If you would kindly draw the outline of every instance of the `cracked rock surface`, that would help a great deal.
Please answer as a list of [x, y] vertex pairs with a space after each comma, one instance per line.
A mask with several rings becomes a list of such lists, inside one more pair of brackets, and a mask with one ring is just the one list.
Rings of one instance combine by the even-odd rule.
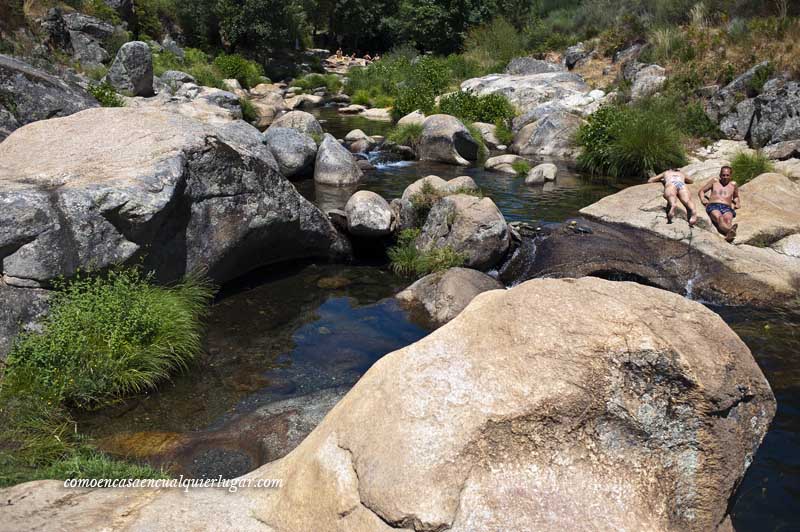
[[[0, 145], [0, 263], [3, 275], [0, 292], [13, 288], [47, 288], [53, 278], [72, 275], [79, 269], [99, 269], [118, 263], [142, 261], [162, 281], [173, 281], [189, 271], [204, 269], [217, 282], [227, 281], [260, 266], [302, 257], [326, 257], [343, 250], [345, 245], [325, 215], [307, 200], [279, 173], [278, 166], [256, 129], [242, 121], [205, 123], [163, 108], [95, 108], [63, 118], [37, 122], [17, 130]], [[0, 329], [7, 328], [16, 320], [4, 313]]]
[[727, 504], [765, 434], [776, 408], [773, 393], [746, 346], [717, 315], [702, 305], [668, 292], [635, 284], [586, 279], [535, 279], [507, 291], [497, 290], [479, 294], [461, 314], [429, 336], [378, 361], [295, 450], [249, 474], [248, 478], [284, 479], [281, 489], [242, 489], [235, 495], [222, 490], [65, 490], [58, 481], [36, 481], [0, 491], [4, 505], [4, 522], [17, 530], [39, 530], [55, 524], [74, 529], [156, 530], [161, 528], [203, 530], [324, 531], [629, 530], [716, 530], [728, 527]]

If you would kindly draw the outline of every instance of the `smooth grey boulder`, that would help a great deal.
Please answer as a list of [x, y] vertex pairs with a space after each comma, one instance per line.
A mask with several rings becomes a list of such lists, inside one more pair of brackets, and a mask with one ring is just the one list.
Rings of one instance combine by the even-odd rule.
[[506, 68], [505, 73], [511, 75], [529, 75], [545, 73], [561, 72], [565, 70], [564, 66], [531, 57], [518, 57], [511, 60]]
[[341, 186], [351, 186], [357, 184], [363, 176], [363, 172], [350, 152], [345, 148], [331, 134], [325, 134], [317, 152], [314, 171], [314, 178], [315, 182], [326, 185]]
[[131, 96], [153, 96], [153, 66], [151, 52], [147, 44], [141, 41], [133, 41], [124, 44], [118, 51], [106, 77], [108, 82], [119, 92]]
[[392, 223], [392, 211], [386, 200], [379, 195], [371, 191], [361, 190], [352, 195], [348, 200], [345, 206], [347, 221], [348, 232], [354, 236], [373, 237], [385, 236], [391, 233]]
[[656, 64], [644, 65], [636, 63], [635, 73], [633, 76], [631, 90], [631, 99], [635, 101], [655, 94], [663, 88], [667, 80], [666, 74], [666, 70], [662, 67]]
[[82, 64], [82, 66], [90, 66], [95, 67], [100, 66], [109, 59], [109, 55], [100, 42], [85, 33], [70, 31], [73, 52], [73, 58]]
[[504, 289], [503, 284], [483, 272], [466, 268], [456, 267], [443, 271], [430, 274], [420, 279], [395, 296], [405, 307], [412, 311], [412, 317], [426, 325], [431, 325], [439, 327], [452, 320], [479, 294], [489, 290]]
[[567, 112], [559, 111], [548, 115], [541, 119], [527, 125], [520, 130], [515, 136], [514, 142], [510, 150], [519, 155], [532, 155], [565, 158], [571, 158], [577, 155], [578, 149], [575, 143], [575, 136], [579, 128], [585, 121], [579, 117]]
[[526, 75], [493, 74], [464, 81], [461, 85], [461, 91], [472, 91], [479, 95], [494, 94], [500, 94], [506, 97], [521, 113], [525, 113], [544, 103], [563, 99], [577, 95], [581, 96], [587, 94], [591, 89], [585, 82], [582, 77], [572, 72], [561, 71]]
[[406, 187], [402, 195], [402, 199], [412, 200], [417, 195], [423, 192], [423, 190], [427, 188], [442, 194], [446, 193], [447, 187], [447, 181], [436, 175], [430, 175], [419, 179]]
[[555, 180], [557, 172], [557, 168], [555, 164], [549, 163], [542, 163], [531, 169], [528, 173], [525, 179], [525, 185], [534, 185], [543, 184], [547, 181], [551, 181]]
[[271, 127], [264, 134], [264, 142], [270, 150], [275, 158], [283, 175], [288, 178], [298, 177], [312, 174], [317, 151], [317, 145], [311, 137], [292, 128], [276, 127]]
[[0, 255], [7, 285], [23, 287], [47, 286], [55, 277], [72, 275], [79, 269], [101, 269], [117, 263], [143, 262], [145, 268], [154, 270], [159, 281], [175, 280], [187, 272], [203, 269], [217, 282], [225, 282], [258, 267], [295, 258], [333, 256], [346, 250], [346, 244], [319, 209], [302, 197], [280, 173], [278, 165], [255, 128], [239, 120], [211, 125], [164, 108], [94, 108], [57, 121], [39, 122], [18, 129], [0, 145]]
[[417, 150], [420, 160], [426, 160], [466, 166], [478, 158], [479, 147], [478, 140], [473, 138], [463, 123], [453, 116], [442, 114], [438, 114], [427, 117], [423, 124], [423, 129]]
[[[46, 73], [22, 61], [0, 54], [0, 141], [17, 128], [29, 123], [50, 118], [67, 116], [82, 110], [99, 106], [96, 100], [81, 87]], [[30, 154], [25, 158], [30, 159]]]
[[291, 111], [276, 118], [270, 127], [289, 127], [311, 136], [322, 136], [324, 132], [323, 129], [315, 117], [309, 113], [302, 111]]
[[749, 85], [751, 81], [761, 69], [768, 67], [769, 61], [764, 61], [755, 65], [737, 77], [727, 85], [713, 94], [706, 104], [706, 112], [712, 120], [719, 123], [725, 116], [733, 111], [736, 106], [741, 100], [742, 95], [747, 95]]
[[449, 247], [454, 251], [464, 256], [464, 266], [480, 270], [487, 270], [493, 267], [505, 256], [510, 244], [510, 235], [505, 218], [490, 198], [480, 198], [463, 194], [456, 194], [445, 197], [434, 204], [416, 241], [416, 247], [421, 251], [428, 251]]

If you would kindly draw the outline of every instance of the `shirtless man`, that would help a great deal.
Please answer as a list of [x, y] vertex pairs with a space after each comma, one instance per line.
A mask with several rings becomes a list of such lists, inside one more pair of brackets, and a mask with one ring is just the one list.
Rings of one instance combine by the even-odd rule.
[[[737, 184], [731, 180], [732, 170], [730, 166], [723, 166], [720, 171], [719, 179], [711, 179], [702, 187], [698, 193], [701, 202], [706, 207], [706, 211], [720, 234], [724, 235], [727, 242], [733, 242], [736, 236], [738, 225], [732, 223], [736, 215], [735, 210], [741, 207], [740, 199]], [[706, 196], [710, 190], [710, 199]]]
[[692, 178], [680, 171], [675, 169], [671, 169], [649, 178], [648, 183], [663, 182], [664, 186], [664, 192], [663, 196], [667, 203], [667, 223], [671, 224], [675, 214], [678, 198], [687, 209], [689, 227], [693, 226], [697, 220], [697, 216], [695, 208], [686, 185], [693, 183]]

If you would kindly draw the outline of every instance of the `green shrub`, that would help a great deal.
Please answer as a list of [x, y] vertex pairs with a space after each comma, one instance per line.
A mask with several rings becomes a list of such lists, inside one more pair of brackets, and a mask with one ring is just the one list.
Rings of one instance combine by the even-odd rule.
[[487, 24], [470, 30], [465, 41], [465, 56], [472, 60], [476, 63], [496, 71], [504, 69], [511, 59], [525, 54], [527, 42], [525, 35], [520, 32], [503, 17], [497, 17]]
[[457, 91], [440, 98], [439, 109], [441, 113], [453, 115], [464, 121], [494, 123], [498, 121], [507, 121], [513, 118], [516, 114], [515, 110], [506, 97], [500, 94], [477, 95], [469, 91]]
[[102, 0], [83, 0], [80, 7], [81, 12], [108, 22], [114, 25], [120, 25], [122, 22], [117, 12]]
[[531, 165], [527, 161], [521, 160], [523, 161], [517, 161], [512, 163], [512, 167], [516, 173], [517, 177], [526, 177], [531, 169]]
[[360, 89], [353, 94], [351, 98], [351, 103], [366, 106], [370, 104], [370, 93], [366, 90]]
[[759, 150], [751, 154], [744, 152], [740, 152], [735, 155], [731, 163], [733, 179], [737, 182], [738, 185], [742, 185], [762, 174], [774, 171], [774, 167], [770, 160]]
[[755, 96], [761, 93], [764, 85], [774, 73], [775, 69], [771, 63], [760, 67], [756, 70], [752, 78], [748, 81], [747, 88], [748, 96]]
[[495, 131], [495, 135], [500, 143], [504, 145], [509, 146], [513, 143], [514, 137], [514, 133], [504, 120], [496, 120], [494, 124], [496, 127]]
[[671, 116], [652, 108], [611, 105], [602, 108], [589, 117], [588, 121], [578, 130], [577, 143], [584, 149], [578, 159], [579, 166], [593, 175], [617, 177], [628, 176], [646, 176], [652, 172], [658, 172], [686, 164], [686, 158], [682, 143], [682, 135]]
[[223, 53], [214, 59], [213, 65], [217, 69], [224, 79], [236, 79], [245, 88], [251, 88], [259, 84], [264, 73], [262, 67], [258, 63], [249, 60], [237, 54], [228, 55]]
[[421, 123], [415, 123], [411, 124], [406, 124], [398, 126], [388, 133], [386, 139], [389, 141], [402, 145], [409, 146], [416, 149], [422, 134], [423, 126]]
[[123, 107], [125, 104], [123, 99], [117, 93], [113, 86], [112, 86], [107, 82], [102, 82], [104, 83], [89, 85], [88, 90], [101, 105], [103, 107]]
[[405, 87], [399, 91], [396, 97], [392, 113], [393, 118], [398, 119], [408, 114], [418, 110], [427, 115], [431, 114], [435, 107], [435, 99], [436, 95], [432, 88], [424, 85], [420, 86]]
[[416, 246], [416, 240], [420, 233], [420, 229], [406, 229], [398, 236], [396, 245], [388, 250], [388, 255], [391, 262], [391, 268], [397, 274], [402, 276], [419, 278], [432, 273], [463, 265], [466, 259], [464, 255], [456, 252], [450, 247], [435, 248], [429, 251], [419, 251]]
[[370, 100], [373, 107], [382, 108], [386, 108], [393, 107], [395, 103], [395, 99], [391, 96], [379, 94], [380, 95], [375, 96]]
[[242, 109], [243, 119], [250, 123], [254, 123], [258, 121], [259, 117], [254, 106], [248, 98], [239, 98], [239, 102]]
[[321, 87], [325, 87], [330, 93], [337, 94], [342, 88], [343, 84], [340, 78], [334, 74], [320, 75], [322, 74], [310, 74], [294, 81], [291, 85], [302, 87], [306, 92]]

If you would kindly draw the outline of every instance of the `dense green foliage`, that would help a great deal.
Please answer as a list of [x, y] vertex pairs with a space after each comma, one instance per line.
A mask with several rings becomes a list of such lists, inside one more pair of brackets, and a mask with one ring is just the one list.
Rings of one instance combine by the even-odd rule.
[[213, 64], [223, 77], [225, 79], [235, 79], [241, 84], [243, 88], [251, 88], [261, 83], [263, 75], [263, 69], [258, 63], [248, 60], [240, 55], [236, 54], [221, 54], [214, 59]]
[[338, 93], [343, 88], [343, 83], [340, 77], [334, 74], [329, 74], [325, 75], [319, 74], [309, 74], [292, 82], [292, 86], [300, 87], [305, 91], [310, 91], [314, 89], [322, 87], [327, 89], [332, 94]]
[[607, 105], [589, 117], [587, 123], [580, 128], [577, 137], [577, 142], [583, 149], [578, 161], [582, 169], [594, 175], [615, 177], [632, 176], [647, 177], [649, 173], [658, 173], [669, 168], [674, 168], [686, 164], [686, 158], [682, 142], [682, 133], [676, 124], [672, 115], [667, 113], [660, 107], [643, 105], [639, 106]]
[[738, 152], [731, 162], [733, 179], [741, 186], [756, 177], [762, 174], [774, 171], [774, 168], [770, 160], [761, 151], [757, 151], [751, 154], [746, 152]]
[[514, 137], [514, 133], [504, 120], [499, 120], [494, 122], [496, 127], [495, 131], [495, 135], [499, 142], [504, 145], [509, 146], [513, 143]]
[[526, 177], [532, 168], [529, 162], [524, 160], [519, 161], [512, 162], [512, 167], [516, 173], [517, 177]]
[[177, 369], [184, 368], [200, 349], [201, 321], [213, 294], [213, 288], [199, 276], [190, 276], [176, 286], [168, 288], [153, 285], [150, 278], [133, 268], [110, 271], [102, 275], [79, 275], [72, 281], [58, 283], [50, 301], [50, 312], [43, 320], [40, 331], [20, 334], [6, 360], [0, 391], [0, 450], [12, 452], [0, 458], [4, 469], [51, 466], [82, 452], [83, 441], [76, 433], [68, 408], [95, 408], [111, 404], [126, 395], [151, 389]]
[[422, 123], [413, 123], [396, 126], [387, 136], [386, 140], [402, 145], [409, 146], [415, 149], [418, 144], [422, 134], [423, 128]]
[[467, 91], [458, 91], [445, 95], [440, 99], [439, 108], [440, 112], [458, 117], [463, 121], [493, 123], [500, 121], [506, 123], [516, 115], [516, 111], [507, 98], [500, 94], [477, 95]]
[[431, 273], [463, 265], [466, 258], [448, 246], [432, 249], [428, 251], [420, 251], [416, 246], [416, 241], [420, 233], [420, 229], [406, 229], [398, 236], [396, 245], [390, 248], [388, 252], [392, 270], [399, 275], [418, 278], [422, 277]]
[[116, 91], [113, 86], [106, 82], [101, 83], [88, 86], [88, 90], [100, 104], [103, 107], [124, 107], [124, 101]]

